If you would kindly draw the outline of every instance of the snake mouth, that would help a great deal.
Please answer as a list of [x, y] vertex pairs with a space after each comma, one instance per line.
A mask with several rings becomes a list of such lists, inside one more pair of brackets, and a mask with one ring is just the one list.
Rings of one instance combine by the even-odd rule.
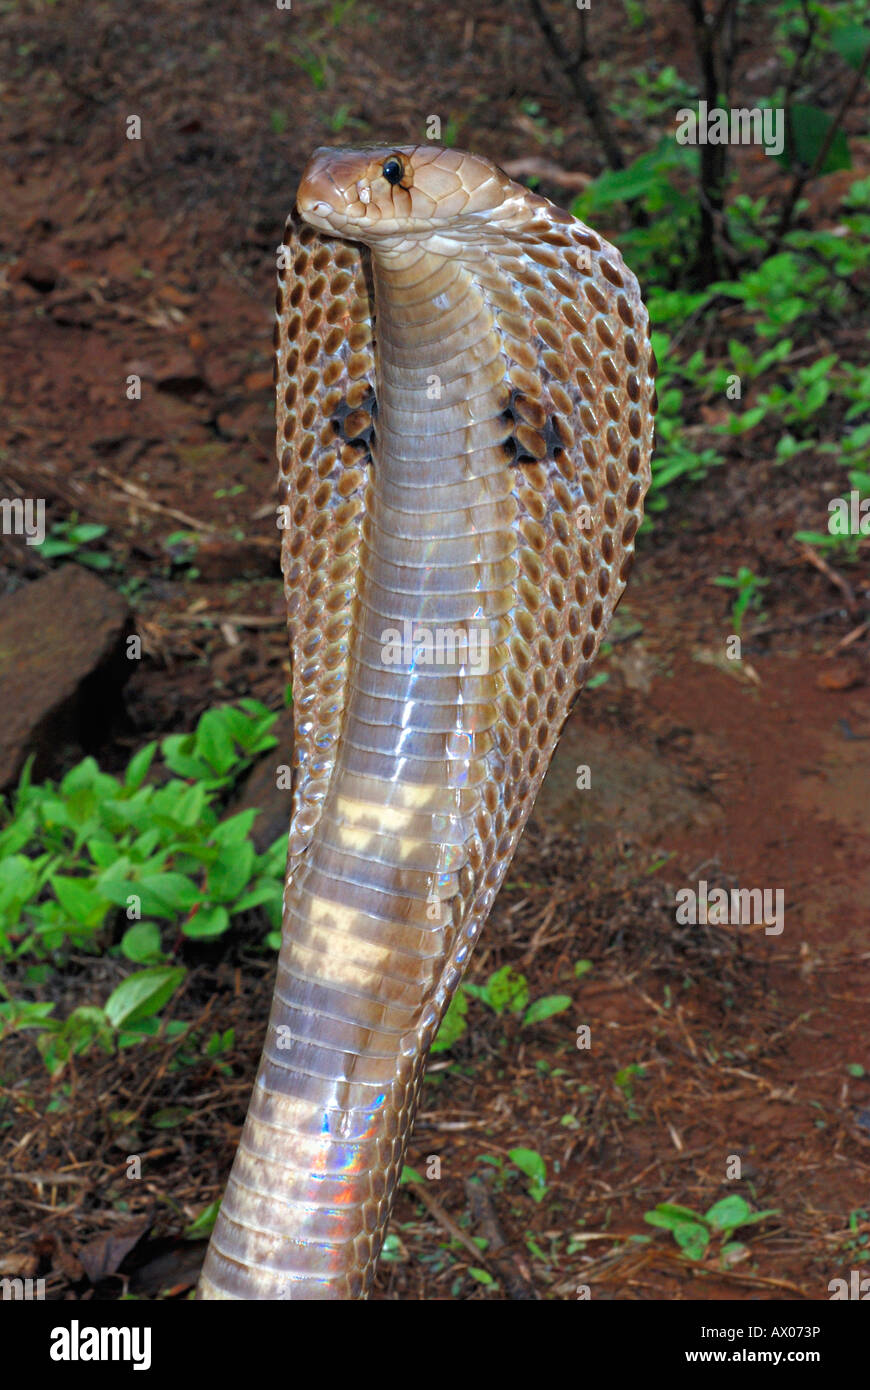
[[306, 222], [324, 232], [335, 234], [338, 229], [334, 226], [334, 210], [331, 204], [322, 199], [310, 198], [304, 198], [300, 195], [297, 199], [298, 210]]

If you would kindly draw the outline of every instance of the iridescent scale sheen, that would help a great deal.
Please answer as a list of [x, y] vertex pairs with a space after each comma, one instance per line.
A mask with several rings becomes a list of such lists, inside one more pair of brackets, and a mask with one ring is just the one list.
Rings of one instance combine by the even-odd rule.
[[[293, 214], [287, 223], [279, 282], [276, 346], [280, 499], [290, 520], [281, 549], [292, 649], [295, 731], [294, 778], [282, 949], [263, 1054], [243, 1133], [200, 1283], [201, 1298], [344, 1299], [366, 1297], [387, 1226], [429, 1048], [500, 887], [574, 698], [585, 680], [626, 583], [650, 474], [654, 389], [647, 311], [619, 252], [565, 212], [511, 181], [486, 159], [429, 146], [317, 152], [299, 190], [305, 217], [336, 218], [343, 240]], [[401, 156], [409, 189], [378, 181], [379, 162]], [[325, 212], [334, 188], [345, 201]]]

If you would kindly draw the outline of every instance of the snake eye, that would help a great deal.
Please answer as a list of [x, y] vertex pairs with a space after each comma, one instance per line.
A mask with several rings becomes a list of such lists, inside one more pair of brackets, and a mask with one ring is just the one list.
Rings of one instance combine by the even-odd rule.
[[404, 169], [401, 161], [396, 157], [390, 157], [384, 163], [382, 167], [382, 173], [387, 182], [393, 186], [399, 185], [404, 175]]

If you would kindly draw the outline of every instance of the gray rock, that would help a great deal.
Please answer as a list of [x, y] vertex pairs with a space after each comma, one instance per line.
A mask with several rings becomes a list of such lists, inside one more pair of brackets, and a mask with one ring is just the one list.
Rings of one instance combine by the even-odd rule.
[[97, 746], [121, 706], [121, 690], [134, 665], [127, 657], [125, 639], [132, 626], [129, 607], [121, 595], [84, 567], [68, 563], [20, 589], [0, 602], [0, 789], [15, 784], [28, 755], [35, 753], [34, 779], [57, 775], [76, 753]]

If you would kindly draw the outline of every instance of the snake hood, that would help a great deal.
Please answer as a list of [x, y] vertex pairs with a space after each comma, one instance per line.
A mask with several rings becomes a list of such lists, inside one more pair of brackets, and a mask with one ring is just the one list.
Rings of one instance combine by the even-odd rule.
[[256, 1084], [199, 1287], [204, 1298], [352, 1299], [369, 1292], [418, 1101], [428, 1051], [498, 893], [571, 705], [589, 672], [628, 577], [650, 472], [654, 365], [639, 287], [616, 249], [561, 209], [519, 186], [485, 158], [428, 145], [317, 151], [306, 168], [281, 247], [276, 325], [277, 427], [284, 583], [293, 667], [293, 785], [281, 947], [274, 997]]

